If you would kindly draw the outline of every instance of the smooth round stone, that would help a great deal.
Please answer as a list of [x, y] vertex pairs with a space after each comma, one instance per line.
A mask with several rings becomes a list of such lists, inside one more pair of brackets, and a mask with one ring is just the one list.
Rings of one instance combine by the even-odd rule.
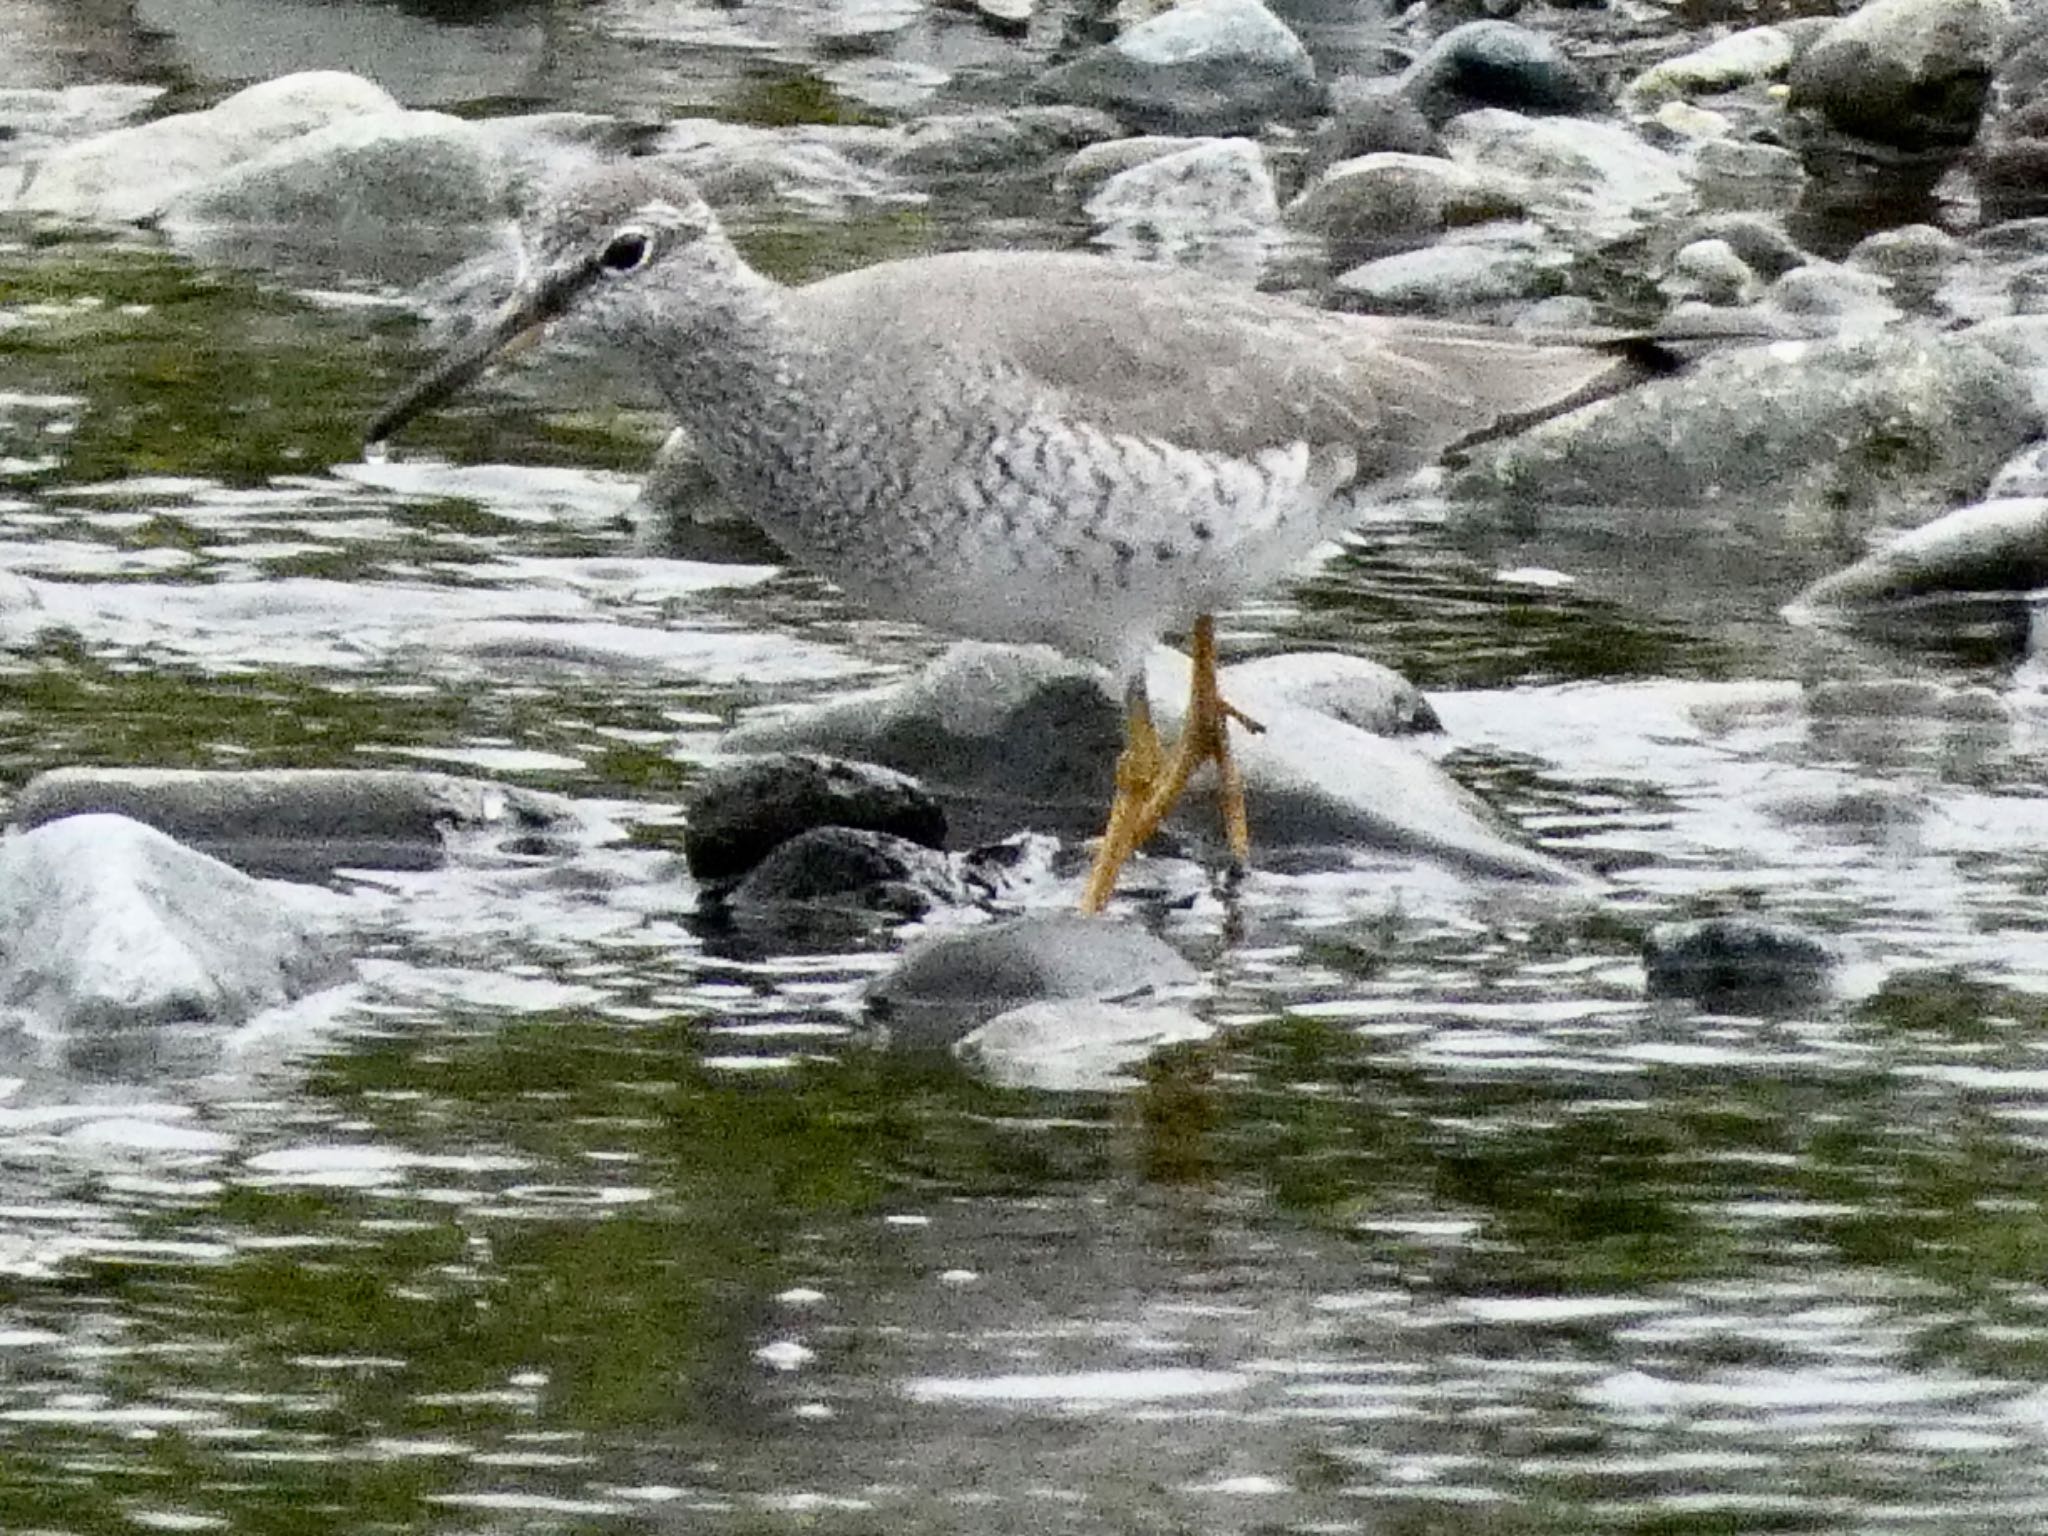
[[1138, 126], [1218, 132], [1251, 132], [1276, 117], [1298, 117], [1315, 109], [1322, 101], [1312, 60], [1298, 37], [1258, 0], [1188, 0], [1125, 31], [1114, 41], [1047, 72], [1033, 88], [1038, 96], [1108, 109]]
[[1684, 246], [1674, 255], [1668, 272], [1660, 287], [1672, 299], [1695, 298], [1714, 305], [1734, 305], [1752, 301], [1762, 287], [1756, 275], [1727, 241], [1703, 239]]
[[1199, 975], [1181, 955], [1142, 928], [1105, 918], [1051, 912], [934, 936], [913, 947], [894, 970], [879, 978], [867, 991], [868, 1006], [897, 1042], [926, 1047], [949, 1044], [985, 1022], [1010, 1010], [1053, 999], [1122, 999], [1194, 986]]
[[1476, 108], [1495, 107], [1534, 114], [1589, 112], [1605, 103], [1584, 72], [1550, 38], [1507, 20], [1490, 19], [1468, 22], [1444, 34], [1406, 71], [1400, 87], [1436, 125]]
[[960, 903], [967, 894], [948, 857], [927, 847], [883, 832], [829, 825], [808, 830], [778, 845], [717, 903], [739, 913], [764, 913], [801, 906], [914, 918], [924, 916], [937, 907]]
[[1297, 707], [1315, 711], [1379, 736], [1441, 732], [1442, 724], [1421, 690], [1395, 670], [1365, 657], [1337, 652], [1292, 652], [1235, 663], [1221, 670], [1219, 677], [1225, 698], [1238, 693], [1280, 700]]
[[718, 763], [690, 786], [685, 796], [686, 824], [683, 849], [692, 874], [701, 880], [725, 880], [744, 874], [787, 840], [820, 827], [852, 828], [888, 834], [932, 849], [942, 848], [947, 834], [944, 810], [914, 779], [883, 767], [815, 754], [783, 753]]

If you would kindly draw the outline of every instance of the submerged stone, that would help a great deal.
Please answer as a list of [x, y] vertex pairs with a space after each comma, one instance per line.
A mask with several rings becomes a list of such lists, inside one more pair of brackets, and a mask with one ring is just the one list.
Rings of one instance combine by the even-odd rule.
[[1169, 1006], [1140, 1006], [1100, 1000], [1048, 1000], [1005, 1011], [972, 1031], [955, 1045], [956, 1054], [974, 1072], [999, 1086], [1061, 1092], [1111, 1091], [1137, 1085], [1132, 1069], [1165, 1046], [1209, 1039], [1216, 1029], [1185, 1009]]
[[323, 879], [339, 868], [427, 869], [445, 862], [450, 832], [511, 841], [550, 837], [585, 827], [571, 803], [546, 794], [445, 774], [399, 770], [263, 770], [235, 771], [78, 767], [45, 771], [25, 786], [12, 807], [13, 824], [23, 830], [86, 814], [107, 813], [141, 822], [250, 874], [307, 880]]
[[1643, 958], [1650, 995], [1689, 997], [1707, 1007], [1730, 1012], [1774, 1012], [1808, 1003], [1823, 995], [1837, 958], [1829, 945], [1799, 929], [1779, 922], [1744, 915], [1658, 924], [1645, 939]]

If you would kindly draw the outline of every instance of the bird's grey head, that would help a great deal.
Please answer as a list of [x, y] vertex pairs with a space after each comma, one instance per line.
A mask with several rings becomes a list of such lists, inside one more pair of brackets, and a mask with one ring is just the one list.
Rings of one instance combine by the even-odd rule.
[[631, 332], [636, 322], [659, 313], [662, 293], [700, 285], [714, 273], [727, 274], [738, 262], [709, 207], [686, 177], [650, 162], [609, 166], [551, 189], [541, 200], [541, 212], [520, 227], [520, 261], [516, 291], [498, 313], [384, 406], [370, 423], [365, 436], [371, 444], [383, 441], [407, 421], [456, 394], [499, 357], [539, 333], [549, 322], [569, 317], [608, 333]]

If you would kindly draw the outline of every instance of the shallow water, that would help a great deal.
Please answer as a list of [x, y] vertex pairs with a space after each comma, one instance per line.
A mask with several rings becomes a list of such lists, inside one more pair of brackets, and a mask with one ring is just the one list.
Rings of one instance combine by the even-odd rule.
[[[1333, 645], [1401, 664], [1436, 694], [1451, 769], [1544, 846], [1605, 877], [1588, 893], [1494, 891], [1387, 861], [1254, 878], [1227, 903], [1181, 867], [1141, 875], [1131, 909], [1202, 965], [1215, 1041], [1171, 1050], [1123, 1095], [1008, 1092], [872, 1040], [854, 1001], [901, 935], [706, 928], [675, 858], [674, 796], [721, 725], [749, 709], [892, 675], [942, 642], [850, 611], [817, 581], [764, 565], [661, 560], [624, 523], [657, 420], [547, 414], [516, 379], [423, 429], [396, 463], [361, 463], [355, 425], [417, 353], [392, 312], [191, 268], [143, 245], [32, 239], [0, 245], [0, 776], [74, 763], [465, 766], [593, 802], [631, 835], [572, 855], [479, 849], [449, 871], [351, 876], [338, 888], [374, 937], [356, 985], [226, 1041], [114, 1041], [104, 1059], [0, 1072], [0, 1529], [30, 1531], [1634, 1531], [1969, 1531], [2048, 1522], [2048, 947], [2039, 939], [2048, 850], [2039, 699], [2012, 688], [1996, 652], [1915, 656], [1788, 628], [1776, 607], [1839, 552], [1701, 530], [1473, 529], [1423, 498], [1381, 512], [1324, 571], [1225, 626], [1234, 655]], [[1743, 1017], [1645, 998], [1639, 939], [1658, 919], [1748, 908], [1793, 920], [1842, 948], [1838, 995]], [[808, 251], [864, 259], [859, 228], [784, 232]], [[1841, 685], [1904, 677], [1921, 686], [1914, 710]], [[713, 77], [730, 54], [671, 35]]]

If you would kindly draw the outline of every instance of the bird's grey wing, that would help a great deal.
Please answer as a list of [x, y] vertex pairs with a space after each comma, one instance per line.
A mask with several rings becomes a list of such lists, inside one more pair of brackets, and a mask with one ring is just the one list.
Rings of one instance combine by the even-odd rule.
[[948, 348], [1016, 369], [1057, 398], [1061, 408], [1102, 429], [1245, 456], [1294, 442], [1350, 448], [1365, 480], [1414, 469], [1459, 443], [1523, 425], [1625, 386], [1643, 374], [1643, 359], [1604, 337], [1534, 338], [1492, 328], [1331, 313], [1187, 273], [1066, 254], [973, 252], [876, 265], [795, 291], [798, 312], [842, 342], [833, 353], [878, 362]]

